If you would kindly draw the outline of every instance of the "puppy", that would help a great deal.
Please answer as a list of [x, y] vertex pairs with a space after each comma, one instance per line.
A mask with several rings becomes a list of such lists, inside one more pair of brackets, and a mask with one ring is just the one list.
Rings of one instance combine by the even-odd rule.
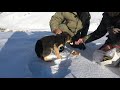
[[71, 37], [68, 33], [64, 32], [63, 33], [56, 35], [52, 35], [44, 37], [37, 41], [35, 47], [35, 51], [38, 57], [44, 60], [45, 61], [51, 61], [52, 59], [52, 57], [50, 57], [51, 52], [53, 51], [57, 57], [57, 59], [61, 59], [63, 57], [60, 56], [60, 52], [59, 51], [60, 47], [65, 45], [66, 43], [70, 43], [71, 41]]

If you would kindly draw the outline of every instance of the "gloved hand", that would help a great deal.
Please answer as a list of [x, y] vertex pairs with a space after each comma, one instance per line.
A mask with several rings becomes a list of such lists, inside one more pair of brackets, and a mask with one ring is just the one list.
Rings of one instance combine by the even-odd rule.
[[53, 30], [53, 33], [57, 34], [61, 34], [62, 32], [62, 30], [60, 29], [57, 29]]
[[79, 48], [81, 50], [85, 50], [86, 48], [86, 46], [84, 44], [76, 45], [73, 43], [74, 44], [70, 46], [74, 48]]
[[[84, 43], [78, 44], [76, 44], [76, 42], [79, 38], [80, 36], [79, 34], [79, 37], [77, 36], [72, 37], [73, 45], [70, 46], [74, 48], [79, 48], [81, 50], [85, 50], [86, 48]], [[80, 38], [80, 39], [81, 39], [82, 38]]]
[[74, 44], [70, 46], [74, 48], [79, 48], [81, 50], [85, 50], [86, 48], [84, 43], [82, 43], [78, 45], [75, 44], [75, 40], [73, 43]]
[[81, 38], [76, 41], [75, 42], [76, 45], [83, 44], [84, 43], [84, 39], [82, 38]]

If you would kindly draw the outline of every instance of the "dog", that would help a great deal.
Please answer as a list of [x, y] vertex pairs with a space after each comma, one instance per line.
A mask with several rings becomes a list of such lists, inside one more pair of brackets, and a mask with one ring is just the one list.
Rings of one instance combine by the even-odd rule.
[[57, 59], [61, 59], [63, 57], [60, 56], [60, 52], [59, 51], [60, 47], [65, 46], [66, 43], [70, 43], [71, 41], [71, 37], [68, 33], [64, 32], [63, 33], [55, 35], [46, 36], [42, 38], [37, 41], [35, 47], [35, 51], [37, 56], [45, 61], [51, 61], [52, 59], [52, 57], [50, 57], [51, 52], [53, 51], [57, 57]]

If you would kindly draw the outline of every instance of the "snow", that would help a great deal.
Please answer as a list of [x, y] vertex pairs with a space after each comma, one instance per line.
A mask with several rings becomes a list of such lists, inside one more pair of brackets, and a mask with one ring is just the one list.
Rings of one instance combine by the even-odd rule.
[[5, 29], [7, 31], [39, 31], [40, 29], [44, 29], [48, 30], [49, 28], [49, 21], [51, 17], [54, 13], [55, 12], [2, 12], [4, 13], [0, 14], [0, 27]]
[[[48, 35], [52, 35], [52, 34], [49, 27], [49, 23], [50, 17], [56, 12], [4, 12], [0, 14], [0, 27], [2, 32], [0, 32], [0, 78], [120, 78], [120, 69], [116, 67], [110, 67], [102, 66], [96, 63], [92, 62], [92, 58], [93, 52], [103, 44], [106, 39], [106, 37], [104, 37], [91, 43], [87, 44], [87, 49], [84, 51], [76, 49], [76, 50], [80, 51], [81, 55], [81, 56], [74, 57], [70, 55], [70, 51], [74, 48], [69, 47], [65, 47], [65, 51], [60, 54], [64, 57], [63, 58], [61, 62], [56, 61], [50, 62], [45, 62], [37, 57], [34, 50], [36, 41], [41, 38]], [[102, 17], [102, 12], [90, 12], [92, 16], [90, 30], [89, 29], [90, 32], [95, 30], [99, 24]]]
[[50, 78], [57, 77], [64, 77], [66, 75], [67, 71], [62, 72], [63, 70], [63, 68], [67, 70], [67, 64], [65, 67], [61, 67], [61, 71], [59, 68], [59, 74], [56, 74], [55, 72], [56, 67], [54, 63], [54, 62], [49, 63], [41, 60], [37, 57], [34, 50], [36, 41], [40, 38], [47, 35], [51, 35], [51, 32], [44, 31], [42, 32], [9, 32], [1, 32], [0, 35], [0, 42], [2, 42], [2, 45], [0, 47], [0, 77], [7, 78], [26, 78], [31, 77], [35, 78], [38, 77], [43, 78], [47, 78], [52, 77]]
[[[50, 30], [49, 23], [51, 16], [56, 12], [4, 12], [0, 14], [0, 28], [7, 32], [8, 31], [40, 31], [41, 29], [45, 31], [46, 31]], [[96, 27], [97, 29], [97, 25], [99, 25], [99, 23], [101, 20], [102, 16], [102, 12], [90, 12], [91, 16], [91, 22], [90, 31], [93, 31]]]

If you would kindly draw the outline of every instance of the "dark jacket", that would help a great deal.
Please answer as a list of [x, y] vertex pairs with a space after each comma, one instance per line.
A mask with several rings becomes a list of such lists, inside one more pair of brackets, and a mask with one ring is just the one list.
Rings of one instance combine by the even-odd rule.
[[[113, 45], [118, 44], [119, 46], [120, 42], [120, 33], [116, 34], [114, 34], [112, 30], [115, 28], [119, 28], [120, 30], [120, 15], [119, 13], [116, 17], [116, 15], [114, 16], [114, 11], [110, 16], [109, 13], [105, 12], [107, 13], [103, 13], [103, 17], [101, 22], [97, 29], [98, 30], [96, 30], [92, 33], [86, 36], [85, 39], [86, 39], [85, 43], [89, 43], [90, 42], [98, 39], [102, 37], [108, 33], [106, 32], [110, 33], [108, 35], [108, 40], [107, 38], [106, 44], [112, 44]], [[113, 16], [111, 16], [112, 14]]]

